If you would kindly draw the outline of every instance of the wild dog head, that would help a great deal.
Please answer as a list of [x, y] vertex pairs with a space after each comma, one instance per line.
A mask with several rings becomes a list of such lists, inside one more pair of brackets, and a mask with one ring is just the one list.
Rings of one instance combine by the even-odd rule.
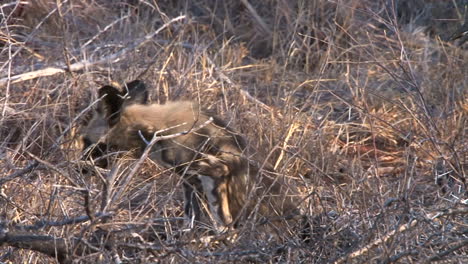
[[112, 147], [111, 141], [107, 137], [110, 130], [114, 125], [118, 123], [122, 109], [133, 104], [147, 104], [148, 100], [148, 93], [145, 84], [139, 80], [135, 80], [125, 85], [121, 90], [115, 87], [108, 85], [101, 87], [98, 91], [98, 101], [97, 106], [94, 110], [90, 119], [87, 124], [83, 129], [82, 133], [83, 149], [85, 152], [83, 156], [86, 159], [94, 161], [94, 164], [100, 167], [107, 167], [108, 161], [105, 157], [106, 152]]

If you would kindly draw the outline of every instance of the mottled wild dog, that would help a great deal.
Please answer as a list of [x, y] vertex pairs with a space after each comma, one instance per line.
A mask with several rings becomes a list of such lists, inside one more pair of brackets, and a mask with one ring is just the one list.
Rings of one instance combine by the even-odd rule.
[[197, 103], [186, 101], [169, 102], [165, 104], [148, 104], [148, 92], [143, 81], [135, 80], [125, 85], [124, 92], [112, 86], [105, 86], [99, 89], [98, 94], [101, 99], [88, 124], [83, 130], [83, 137], [84, 146], [88, 151], [85, 156], [96, 160], [98, 166], [107, 166], [106, 161], [97, 159], [107, 150], [132, 151], [138, 155], [142, 153], [156, 132], [158, 137], [181, 133], [179, 136], [157, 141], [151, 150], [150, 158], [166, 168], [172, 168], [185, 179], [183, 184], [185, 201], [184, 210], [187, 217], [200, 221], [200, 205], [197, 197], [203, 197], [207, 202], [209, 211], [218, 225], [224, 227], [233, 225], [248, 217], [272, 217], [277, 219], [297, 213], [297, 205], [294, 197], [283, 183], [284, 178], [276, 175], [272, 170], [264, 169], [248, 159], [246, 143], [242, 136], [236, 133], [217, 117], [201, 110]]

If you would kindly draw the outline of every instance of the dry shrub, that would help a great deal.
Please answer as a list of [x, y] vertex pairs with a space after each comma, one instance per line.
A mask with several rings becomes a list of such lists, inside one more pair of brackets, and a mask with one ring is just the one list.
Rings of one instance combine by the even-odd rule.
[[[464, 1], [323, 1], [257, 1], [185, 0], [171, 1], [53, 1], [43, 0], [1, 2], [0, 45], [1, 78], [11, 79], [0, 84], [0, 183], [1, 187], [0, 262], [50, 263], [51, 258], [33, 251], [11, 247], [5, 236], [6, 232], [48, 235], [71, 243], [77, 238], [74, 263], [100, 262], [104, 263], [189, 262], [398, 263], [442, 261], [466, 263], [468, 138], [467, 47], [443, 41], [468, 15]], [[191, 99], [218, 113], [247, 138], [257, 161], [271, 163], [299, 192], [304, 201], [300, 206], [311, 227], [309, 242], [299, 240], [297, 226], [265, 232], [261, 222], [249, 221], [230, 233], [213, 235], [210, 225], [188, 229], [183, 220], [181, 178], [148, 160], [141, 164], [123, 154], [112, 170], [101, 170], [80, 162], [79, 127], [86, 119], [99, 87], [110, 82], [122, 83], [137, 78], [144, 79], [152, 89], [151, 101], [161, 103], [171, 100]], [[80, 61], [95, 61], [127, 48], [180, 14], [188, 16], [181, 22], [173, 23], [150, 41], [115, 60], [59, 74], [14, 82], [11, 76], [51, 66], [66, 67]]]

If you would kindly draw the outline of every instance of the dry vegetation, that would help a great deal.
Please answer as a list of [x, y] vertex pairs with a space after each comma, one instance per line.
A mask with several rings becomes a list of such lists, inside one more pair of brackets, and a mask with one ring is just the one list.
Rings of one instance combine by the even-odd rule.
[[[20, 1], [0, 1], [0, 189], [0, 263], [50, 263], [55, 258], [63, 263], [194, 263], [218, 262], [359, 263], [468, 263], [468, 205], [466, 183], [468, 168], [468, 56], [466, 43], [446, 40], [463, 22], [468, 13], [466, 1], [411, 0], [407, 1], [335, 0], [240, 0], [119, 0], [54, 0]], [[112, 82], [122, 83], [141, 78], [151, 87], [151, 101], [163, 103], [168, 100], [192, 99], [217, 112], [248, 139], [259, 160], [267, 160], [295, 186], [303, 197], [302, 209], [312, 226], [310, 242], [299, 240], [294, 229], [270, 233], [262, 232], [261, 223], [251, 221], [228, 234], [214, 235], [209, 242], [201, 239], [209, 235], [202, 230], [187, 230], [183, 223], [181, 179], [148, 160], [142, 163], [129, 159], [118, 162], [111, 171], [98, 170], [81, 163], [77, 136], [100, 86]]]

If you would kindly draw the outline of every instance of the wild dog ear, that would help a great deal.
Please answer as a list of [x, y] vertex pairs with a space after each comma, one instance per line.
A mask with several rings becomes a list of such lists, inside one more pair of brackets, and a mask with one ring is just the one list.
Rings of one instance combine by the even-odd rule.
[[102, 87], [98, 90], [98, 94], [99, 98], [102, 98], [98, 106], [98, 110], [105, 115], [106, 119], [108, 119], [109, 126], [113, 126], [117, 122], [119, 117], [119, 113], [122, 107], [124, 101], [122, 93], [116, 88], [112, 86], [107, 85]]
[[140, 80], [135, 80], [131, 82], [126, 84], [124, 88], [124, 92], [126, 92], [125, 89], [129, 92], [128, 93], [125, 99], [125, 105], [136, 104], [147, 104], [149, 95], [146, 86], [144, 82]]

